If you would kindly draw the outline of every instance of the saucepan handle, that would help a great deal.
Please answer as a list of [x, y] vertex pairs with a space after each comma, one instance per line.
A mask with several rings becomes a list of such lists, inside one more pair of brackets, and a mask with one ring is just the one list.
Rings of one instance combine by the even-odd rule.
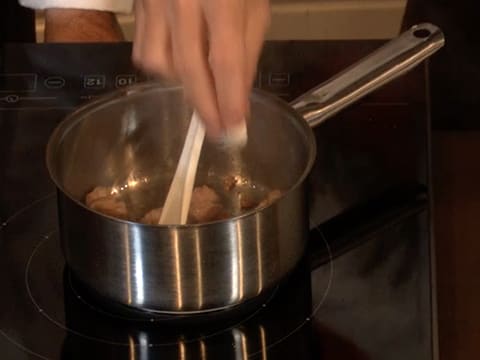
[[310, 125], [314, 127], [356, 101], [394, 79], [404, 74], [422, 62], [442, 47], [445, 41], [443, 33], [437, 26], [427, 23], [423, 23], [414, 26], [361, 60], [317, 87], [304, 94], [295, 100], [291, 104], [305, 119]]

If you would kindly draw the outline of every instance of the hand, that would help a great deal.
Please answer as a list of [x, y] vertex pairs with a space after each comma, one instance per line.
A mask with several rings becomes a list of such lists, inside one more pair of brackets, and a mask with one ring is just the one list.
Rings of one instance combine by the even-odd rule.
[[123, 41], [123, 34], [115, 16], [113, 13], [104, 11], [53, 8], [45, 11], [45, 42], [112, 42]]
[[252, 87], [258, 60], [270, 18], [269, 4], [266, 0], [137, 0], [135, 9], [136, 25], [133, 53], [133, 61], [147, 72], [173, 79], [179, 79], [183, 84], [186, 97], [199, 113], [205, 124], [207, 135], [213, 138], [218, 138], [244, 127], [249, 105], [249, 94]]

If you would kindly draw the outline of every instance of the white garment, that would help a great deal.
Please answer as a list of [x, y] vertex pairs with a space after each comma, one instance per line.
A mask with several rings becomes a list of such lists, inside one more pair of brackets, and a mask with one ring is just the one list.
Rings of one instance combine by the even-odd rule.
[[127, 13], [131, 12], [134, 0], [19, 0], [19, 3], [23, 6], [39, 10], [51, 8], [66, 8], [81, 9], [98, 10], [109, 11], [119, 13]]

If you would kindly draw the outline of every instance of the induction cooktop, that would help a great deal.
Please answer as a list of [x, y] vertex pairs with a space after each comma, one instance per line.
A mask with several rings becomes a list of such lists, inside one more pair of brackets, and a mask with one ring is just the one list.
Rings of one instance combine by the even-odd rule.
[[[315, 129], [318, 154], [309, 182], [310, 224], [309, 245], [305, 257], [294, 271], [268, 295], [236, 312], [219, 313], [209, 318], [175, 319], [123, 311], [92, 293], [77, 280], [63, 260], [58, 230], [55, 188], [49, 179], [45, 165], [45, 146], [51, 132], [67, 113], [98, 95], [145, 79], [130, 63], [130, 43], [117, 44], [63, 45], [8, 44], [0, 50], [0, 275], [2, 290], [0, 300], [0, 352], [5, 359], [220, 359], [433, 359], [436, 355], [435, 288], [430, 220], [429, 134], [427, 66], [422, 66], [357, 103]], [[280, 41], [267, 43], [260, 62], [256, 85], [289, 101], [382, 44], [376, 41]]]

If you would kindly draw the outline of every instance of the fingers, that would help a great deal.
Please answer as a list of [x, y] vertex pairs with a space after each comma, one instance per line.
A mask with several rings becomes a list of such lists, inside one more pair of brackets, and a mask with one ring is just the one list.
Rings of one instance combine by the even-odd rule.
[[228, 130], [241, 128], [244, 124], [247, 111], [248, 100], [245, 53], [246, 46], [245, 31], [246, 17], [245, 0], [220, 0], [214, 1], [204, 0], [203, 5], [205, 18], [208, 26], [209, 38], [209, 62], [215, 86], [217, 103], [223, 132], [228, 132]]
[[143, 40], [146, 32], [145, 27], [145, 22], [143, 4], [143, 0], [136, 0], [135, 3], [135, 30], [133, 42], [132, 57], [134, 63], [139, 66], [142, 55], [141, 57], [143, 46]]
[[247, 9], [248, 7], [248, 13], [246, 19], [245, 34], [246, 40], [246, 73], [247, 91], [250, 92], [256, 75], [258, 61], [263, 45], [266, 32], [270, 24], [270, 9], [268, 0], [247, 0], [248, 2]]
[[173, 54], [175, 65], [181, 80], [184, 86], [185, 94], [199, 114], [205, 124], [207, 135], [213, 138], [217, 138], [222, 135], [222, 130], [215, 89], [208, 62], [208, 47], [206, 36], [206, 28], [199, 1], [186, 1], [178, 0], [171, 2], [168, 11], [172, 34]]
[[249, 104], [248, 100], [265, 34], [269, 21], [269, 0], [136, 0], [136, 27], [132, 57], [134, 62], [149, 73], [170, 77], [179, 76], [184, 86], [186, 96], [199, 113], [206, 127], [207, 135], [214, 138], [230, 133], [241, 133], [244, 126]]
[[136, 23], [133, 52], [132, 57], [135, 64], [147, 72], [167, 78], [171, 79], [176, 77], [175, 67], [173, 61], [170, 31], [166, 17], [166, 2], [155, 0], [137, 0], [135, 3], [135, 11]]

